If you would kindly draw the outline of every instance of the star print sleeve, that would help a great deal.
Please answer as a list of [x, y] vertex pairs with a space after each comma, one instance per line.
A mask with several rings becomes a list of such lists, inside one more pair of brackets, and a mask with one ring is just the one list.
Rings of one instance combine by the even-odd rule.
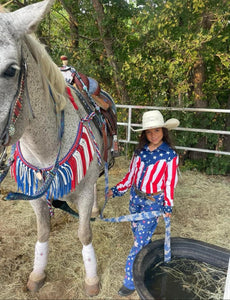
[[177, 184], [178, 180], [178, 176], [177, 172], [179, 160], [179, 156], [175, 156], [172, 160], [167, 163], [167, 165], [165, 177], [165, 186], [164, 197], [165, 201], [164, 206], [164, 211], [167, 212], [171, 213], [173, 204], [174, 194], [174, 190]]
[[135, 171], [138, 166], [138, 158], [137, 156], [133, 156], [129, 167], [129, 171], [128, 172], [120, 182], [115, 186], [110, 189], [113, 191], [113, 197], [120, 196], [122, 196], [132, 185], [134, 180], [135, 172]]

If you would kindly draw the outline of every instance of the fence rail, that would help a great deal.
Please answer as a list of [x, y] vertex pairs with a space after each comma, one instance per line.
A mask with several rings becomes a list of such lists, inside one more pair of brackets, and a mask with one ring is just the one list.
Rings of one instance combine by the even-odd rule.
[[[128, 111], [128, 121], [126, 122], [117, 122], [118, 126], [122, 126], [127, 127], [127, 130], [126, 139], [119, 139], [119, 142], [121, 142], [129, 144], [137, 144], [137, 142], [131, 140], [131, 132], [132, 128], [138, 127], [142, 126], [140, 125], [142, 124], [132, 123], [132, 111], [135, 110], [164, 110], [171, 111], [194, 112], [206, 112], [223, 113], [230, 114], [230, 109], [220, 109], [198, 108], [186, 108], [168, 107], [146, 106], [124, 105], [117, 104], [116, 106], [119, 112], [120, 107], [122, 109], [127, 109]], [[200, 132], [210, 134], [210, 133], [217, 134], [230, 135], [230, 131], [216, 130], [206, 129], [194, 128], [179, 127], [174, 129], [180, 131]], [[183, 150], [211, 153], [215, 154], [226, 155], [230, 155], [230, 152], [207, 149], [196, 148], [188, 147], [176, 146], [176, 149]]]

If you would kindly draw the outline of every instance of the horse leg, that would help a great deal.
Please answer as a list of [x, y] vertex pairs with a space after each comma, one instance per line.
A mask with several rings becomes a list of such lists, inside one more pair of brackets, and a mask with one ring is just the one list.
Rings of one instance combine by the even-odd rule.
[[95, 182], [94, 187], [94, 199], [92, 211], [91, 217], [94, 218], [99, 216], [100, 211], [98, 206], [97, 197], [97, 185]]
[[49, 210], [46, 201], [40, 199], [38, 200], [34, 200], [30, 202], [33, 208], [36, 215], [37, 221], [37, 241], [35, 245], [35, 249], [34, 262], [33, 270], [30, 274], [27, 284], [27, 288], [32, 292], [36, 292], [43, 286], [46, 277], [45, 270], [47, 264], [48, 258], [48, 242], [50, 230], [50, 219]]
[[[96, 296], [99, 292], [99, 279], [97, 275], [97, 265], [95, 252], [92, 243], [92, 232], [90, 224], [90, 219], [92, 207], [91, 208], [84, 203], [87, 203], [85, 194], [82, 199], [86, 200], [78, 204], [79, 216], [79, 223], [78, 236], [83, 246], [82, 250], [82, 254], [86, 273], [85, 280], [85, 290], [88, 296]], [[92, 197], [91, 195], [87, 194], [88, 197]]]

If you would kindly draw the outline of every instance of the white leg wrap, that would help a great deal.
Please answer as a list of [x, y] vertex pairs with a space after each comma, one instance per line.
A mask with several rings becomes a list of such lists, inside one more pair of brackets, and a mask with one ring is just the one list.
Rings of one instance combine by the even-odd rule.
[[87, 245], [83, 245], [82, 254], [85, 267], [86, 273], [86, 278], [92, 278], [97, 276], [97, 265], [95, 253], [94, 249], [92, 245], [92, 243], [91, 243]]
[[35, 246], [35, 250], [34, 265], [33, 272], [37, 274], [41, 274], [45, 272], [44, 271], [46, 267], [48, 259], [48, 242], [40, 243], [42, 242], [37, 241]]

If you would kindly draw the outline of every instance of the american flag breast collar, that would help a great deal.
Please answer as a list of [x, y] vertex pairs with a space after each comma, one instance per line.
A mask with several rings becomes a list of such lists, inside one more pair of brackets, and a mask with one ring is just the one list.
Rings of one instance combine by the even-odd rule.
[[[95, 150], [93, 142], [88, 131], [87, 127], [83, 125], [83, 122], [80, 122], [78, 128], [77, 135], [71, 148], [64, 158], [58, 162], [58, 167], [51, 184], [46, 193], [46, 199], [58, 199], [62, 197], [75, 189], [76, 187], [85, 176], [91, 162], [92, 162]], [[39, 182], [41, 180], [45, 180], [50, 171], [52, 170], [53, 166], [39, 169], [27, 162], [22, 155], [20, 147], [20, 142], [17, 142], [14, 157], [14, 162], [11, 167], [11, 174], [14, 178], [17, 184], [18, 190], [21, 190], [25, 194], [31, 196], [35, 195], [38, 190]]]

